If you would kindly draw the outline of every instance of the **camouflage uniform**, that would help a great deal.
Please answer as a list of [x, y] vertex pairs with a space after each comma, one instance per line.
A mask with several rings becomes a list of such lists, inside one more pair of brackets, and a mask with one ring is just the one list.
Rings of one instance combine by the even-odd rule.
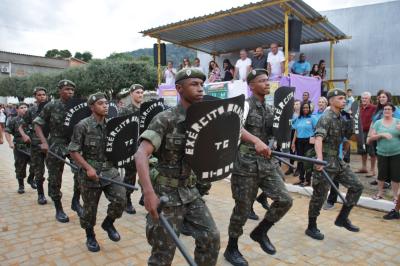
[[[24, 143], [21, 135], [18, 130], [18, 127], [22, 124], [23, 120], [21, 116], [17, 116], [12, 118], [11, 118], [6, 127], [4, 131], [12, 135], [13, 135], [14, 151], [13, 150], [15, 163], [14, 162], [16, 177], [18, 179], [24, 179], [26, 176], [26, 167], [30, 160], [29, 156], [17, 150], [22, 150], [28, 153], [30, 148], [29, 144]], [[30, 134], [28, 130], [24, 129], [26, 134]]]
[[[243, 234], [243, 227], [248, 217], [259, 188], [273, 201], [269, 209], [266, 213], [264, 219], [270, 223], [274, 223], [280, 220], [292, 206], [292, 199], [284, 184], [278, 164], [272, 160], [269, 160], [257, 155], [253, 144], [242, 142], [240, 145], [231, 180], [232, 195], [235, 201], [235, 205], [230, 220], [229, 229], [229, 237], [233, 238], [237, 238]], [[272, 127], [273, 111], [271, 107], [261, 103], [254, 95], [246, 100], [249, 105], [249, 112], [244, 127], [248, 132], [256, 136], [265, 143], [268, 143], [268, 139], [272, 137]]]
[[[340, 158], [338, 153], [340, 144], [345, 136], [348, 138], [352, 135], [352, 126], [346, 127], [344, 118], [340, 115], [331, 110], [327, 110], [317, 123], [315, 136], [323, 137], [323, 159], [328, 162], [328, 165], [324, 167], [324, 168], [331, 178], [345, 186], [348, 190], [346, 196], [348, 206], [354, 206], [358, 201], [362, 193], [363, 186], [355, 174], [351, 171], [350, 166], [341, 159]], [[313, 188], [313, 193], [309, 205], [308, 217], [318, 217], [323, 204], [326, 199], [330, 187], [330, 183], [323, 176], [322, 172], [314, 171], [314, 176], [312, 184]]]
[[[43, 127], [44, 125], [48, 125], [50, 131], [48, 140], [49, 148], [50, 150], [65, 159], [68, 154], [67, 147], [70, 139], [64, 134], [64, 122], [67, 110], [66, 109], [66, 104], [59, 99], [48, 102], [38, 116], [34, 119], [33, 123]], [[48, 168], [48, 172], [49, 176], [48, 181], [48, 193], [53, 201], [61, 200], [62, 196], [61, 188], [62, 182], [62, 176], [64, 168], [64, 162], [48, 154], [46, 161]], [[77, 172], [74, 172], [74, 194], [80, 194]]]
[[[195, 258], [197, 265], [215, 265], [217, 261], [220, 245], [220, 235], [215, 223], [210, 212], [195, 186], [195, 179], [191, 178], [193, 174], [192, 170], [183, 159], [185, 142], [185, 127], [184, 122], [186, 115], [186, 111], [180, 103], [177, 106], [163, 112], [154, 117], [147, 130], [139, 138], [147, 140], [155, 147], [155, 155], [158, 159], [158, 163], [153, 171], [152, 177], [152, 181], [155, 192], [158, 196], [167, 196], [169, 201], [163, 210], [164, 214], [178, 235], [179, 235], [183, 222], [191, 231], [191, 235], [196, 239]], [[149, 265], [171, 265], [174, 255], [176, 247], [175, 243], [159, 221], [153, 221], [150, 215], [147, 215], [146, 235], [149, 243], [152, 247], [152, 252], [148, 262]]]
[[26, 113], [23, 118], [24, 128], [29, 128], [31, 143], [30, 151], [31, 155], [31, 160], [30, 167], [33, 169], [36, 183], [40, 183], [44, 182], [45, 164], [45, 155], [42, 151], [40, 147], [40, 139], [36, 135], [33, 129], [33, 121], [38, 115], [38, 106], [34, 105], [28, 109]]
[[[105, 155], [106, 133], [106, 128], [105, 123], [97, 123], [93, 115], [80, 121], [74, 128], [73, 134], [68, 148], [69, 152], [81, 152], [84, 159], [94, 168], [99, 172], [106, 177], [120, 181], [120, 176], [117, 169], [113, 167], [112, 162], [108, 161]], [[114, 220], [121, 217], [125, 206], [125, 188], [106, 181], [93, 181], [88, 178], [85, 171], [81, 170], [79, 173], [80, 185], [83, 202], [83, 215], [80, 219], [81, 227], [85, 229], [94, 227], [96, 223], [96, 217], [99, 200], [103, 191], [110, 202], [106, 215]]]

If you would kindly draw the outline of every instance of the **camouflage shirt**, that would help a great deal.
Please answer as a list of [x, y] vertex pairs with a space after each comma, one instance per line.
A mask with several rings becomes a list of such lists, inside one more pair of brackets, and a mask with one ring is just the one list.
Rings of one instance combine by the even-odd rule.
[[350, 138], [353, 131], [353, 127], [348, 123], [352, 123], [352, 120], [346, 120], [340, 115], [330, 109], [325, 111], [317, 123], [315, 133], [315, 137], [323, 137], [323, 151], [324, 157], [330, 156], [331, 157], [335, 157], [338, 155], [339, 147], [344, 138]]
[[[146, 131], [140, 136], [140, 140], [144, 139], [150, 142], [154, 147], [154, 154], [158, 161], [156, 169], [162, 178], [186, 180], [193, 175], [191, 167], [184, 161], [185, 148], [186, 138], [185, 134], [186, 130], [185, 125], [186, 111], [180, 102], [177, 106], [157, 114], [152, 120]], [[158, 184], [154, 182], [155, 191], [160, 196], [165, 195], [169, 197], [168, 206], [178, 206], [182, 204], [186, 204], [191, 202], [201, 196], [195, 187], [187, 186], [172, 187]]]
[[34, 145], [40, 144], [40, 140], [35, 133], [35, 132], [33, 129], [33, 121], [38, 115], [39, 114], [38, 109], [38, 105], [35, 104], [29, 108], [23, 117], [23, 127], [29, 129], [30, 133], [32, 144], [36, 144]]
[[[19, 126], [23, 123], [23, 118], [20, 116], [15, 116], [17, 117], [13, 117], [9, 120], [5, 129], [5, 133], [6, 132], [12, 135], [13, 135], [13, 143], [16, 144], [25, 144], [23, 140], [21, 135], [18, 130]], [[29, 130], [24, 128], [24, 132], [28, 135], [30, 134], [30, 131]]]
[[[107, 136], [106, 124], [97, 122], [93, 115], [92, 115], [80, 121], [74, 128], [72, 137], [68, 147], [68, 152], [80, 152], [85, 160], [94, 168], [108, 178], [114, 178], [118, 176], [118, 171], [113, 166], [111, 162], [107, 160], [105, 151]], [[102, 185], [107, 185], [102, 181], [100, 182], [89, 180], [86, 175], [82, 170], [80, 175], [83, 180], [85, 186], [98, 187]]]
[[49, 138], [53, 144], [53, 142], [61, 142], [66, 144], [68, 143], [68, 139], [65, 135], [64, 125], [64, 121], [66, 116], [67, 109], [66, 108], [66, 104], [59, 99], [47, 103], [39, 114], [32, 122], [41, 126], [48, 125], [50, 132]]
[[118, 116], [122, 116], [131, 114], [137, 112], [139, 115], [140, 109], [140, 108], [132, 104], [130, 104], [125, 107], [120, 107], [118, 111], [119, 111]]

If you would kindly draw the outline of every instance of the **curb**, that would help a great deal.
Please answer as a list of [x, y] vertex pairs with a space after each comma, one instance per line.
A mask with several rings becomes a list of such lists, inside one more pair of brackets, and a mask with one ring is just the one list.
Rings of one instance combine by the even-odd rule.
[[[380, 199], [382, 200], [373, 200], [373, 199], [369, 197], [361, 196], [357, 204], [357, 206], [380, 211], [388, 212], [393, 209], [394, 209], [395, 206], [393, 202], [386, 200]], [[306, 196], [311, 197], [313, 191], [312, 187], [304, 187], [296, 186], [292, 184], [287, 184], [286, 182], [286, 187], [288, 191], [294, 193], [298, 193]], [[346, 193], [340, 193], [345, 197]], [[338, 198], [338, 202], [342, 202], [340, 198]]]

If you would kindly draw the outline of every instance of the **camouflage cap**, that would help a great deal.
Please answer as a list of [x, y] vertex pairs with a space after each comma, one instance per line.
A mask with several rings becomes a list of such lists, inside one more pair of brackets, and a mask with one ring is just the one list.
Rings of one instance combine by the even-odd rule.
[[75, 83], [69, 80], [66, 79], [59, 81], [58, 86], [59, 90], [60, 89], [66, 86], [73, 87], [75, 90], [76, 86]]
[[205, 75], [201, 70], [194, 68], [186, 68], [177, 72], [176, 76], [175, 77], [175, 83], [177, 83], [180, 81], [190, 78], [198, 78], [204, 81], [206, 80], [206, 76]]
[[39, 87], [35, 87], [33, 91], [33, 95], [34, 95], [39, 91], [45, 91], [43, 92], [47, 93], [47, 90], [43, 87], [37, 86]]
[[92, 105], [97, 101], [101, 99], [107, 99], [107, 98], [105, 94], [101, 92], [96, 92], [98, 93], [91, 94], [88, 98], [87, 103], [88, 105]]
[[140, 84], [134, 84], [132, 85], [131, 85], [129, 89], [130, 89], [130, 92], [132, 92], [136, 90], [140, 89], [144, 90], [144, 87]]
[[28, 104], [24, 102], [20, 102], [17, 104], [17, 108], [18, 108], [25, 105], [27, 108], [28, 106]]
[[328, 91], [327, 95], [328, 101], [331, 97], [338, 96], [346, 96], [346, 95], [345, 91], [339, 88], [334, 88], [336, 89], [329, 90], [329, 93]]
[[258, 76], [264, 74], [268, 76], [268, 71], [264, 69], [254, 69], [248, 73], [247, 78], [247, 83], [249, 83]]

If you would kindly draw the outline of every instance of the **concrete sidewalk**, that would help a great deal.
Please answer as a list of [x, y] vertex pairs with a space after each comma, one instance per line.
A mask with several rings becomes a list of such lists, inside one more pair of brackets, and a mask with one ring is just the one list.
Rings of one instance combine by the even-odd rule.
[[[54, 208], [50, 200], [47, 205], [40, 206], [36, 203], [37, 193], [26, 185], [26, 194], [17, 194], [17, 183], [14, 173], [12, 153], [7, 145], [0, 145], [0, 265], [145, 265], [150, 252], [145, 236], [145, 210], [137, 204], [141, 193], [135, 192], [132, 197], [138, 212], [135, 216], [125, 214], [115, 224], [121, 235], [121, 241], [116, 243], [109, 240], [105, 232], [99, 227], [106, 214], [107, 200], [102, 196], [98, 212], [98, 224], [95, 229], [102, 250], [97, 253], [89, 253], [86, 248], [84, 230], [80, 228], [78, 216], [69, 209], [72, 193], [72, 176], [68, 168], [64, 176], [63, 189], [63, 203], [70, 220], [67, 224], [58, 223], [54, 217]], [[325, 234], [325, 241], [317, 241], [305, 236], [304, 231], [307, 225], [307, 215], [309, 198], [293, 192], [294, 205], [287, 215], [272, 228], [269, 235], [279, 252], [273, 256], [267, 255], [249, 238], [249, 234], [258, 222], [249, 220], [245, 226], [243, 235], [240, 239], [240, 249], [251, 265], [400, 265], [400, 252], [398, 248], [400, 237], [400, 221], [386, 221], [382, 219], [382, 212], [356, 207], [351, 214], [352, 221], [362, 229], [360, 233], [351, 233], [333, 224], [339, 208], [322, 212], [318, 221], [320, 230]], [[225, 181], [214, 183], [209, 195], [205, 199], [221, 232], [221, 247], [218, 265], [229, 265], [222, 256], [228, 240], [227, 231], [229, 220], [234, 203], [231, 197], [230, 183]], [[194, 242], [191, 237], [180, 236], [193, 255]], [[177, 249], [173, 265], [187, 265]], [[255, 204], [255, 210], [261, 217], [265, 212], [259, 204]]]

